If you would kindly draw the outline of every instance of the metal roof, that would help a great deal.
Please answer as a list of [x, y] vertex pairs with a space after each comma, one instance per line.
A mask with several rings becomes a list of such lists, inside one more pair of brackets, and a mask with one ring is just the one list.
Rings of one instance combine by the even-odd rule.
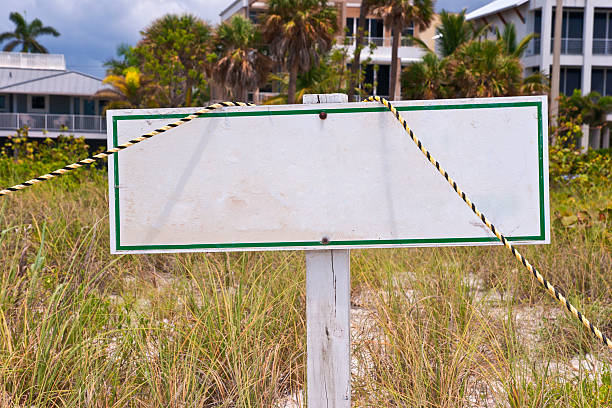
[[66, 72], [62, 71], [43, 69], [34, 69], [12, 68], [0, 68], [0, 88], [19, 83], [52, 75], [56, 75], [60, 72]]
[[528, 2], [530, 0], [496, 0], [489, 3], [471, 12], [466, 15], [466, 19], [470, 20], [483, 17], [489, 15], [498, 13], [508, 9], [514, 8], [522, 5]]
[[5, 93], [30, 94], [47, 94], [60, 95], [91, 96], [100, 90], [108, 87], [100, 79], [81, 73], [73, 71], [30, 70], [2, 68], [0, 71], [0, 92]]

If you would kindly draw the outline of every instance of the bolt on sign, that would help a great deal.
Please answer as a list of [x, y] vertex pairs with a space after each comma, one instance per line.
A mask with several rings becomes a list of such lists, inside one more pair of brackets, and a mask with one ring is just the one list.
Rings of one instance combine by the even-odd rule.
[[[241, 107], [226, 108], [208, 113], [171, 131], [114, 155], [109, 164], [111, 247], [112, 253], [151, 253], [168, 252], [296, 250], [498, 244], [498, 240], [462, 201], [415, 146], [397, 120], [385, 107], [368, 103]], [[512, 242], [524, 244], [550, 243], [549, 214], [546, 97], [524, 97], [394, 102], [415, 133], [476, 204]], [[108, 110], [108, 143], [111, 148], [192, 112], [188, 109]]]

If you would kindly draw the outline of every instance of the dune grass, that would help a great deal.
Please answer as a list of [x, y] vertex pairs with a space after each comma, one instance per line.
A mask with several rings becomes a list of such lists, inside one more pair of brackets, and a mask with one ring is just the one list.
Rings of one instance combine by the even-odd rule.
[[[275, 407], [286, 396], [303, 392], [305, 385], [305, 264], [302, 252], [113, 256], [109, 254], [106, 183], [104, 169], [91, 169], [0, 199], [0, 407]], [[612, 355], [553, 301], [504, 249], [500, 247], [352, 250], [352, 315], [353, 407], [612, 407], [611, 372]], [[592, 188], [563, 187], [551, 191], [553, 230], [551, 246], [525, 246], [520, 250], [607, 334], [612, 334], [612, 272], [610, 206], [612, 187], [608, 184]], [[1, 186], [20, 181], [38, 169], [27, 166], [0, 167]]]

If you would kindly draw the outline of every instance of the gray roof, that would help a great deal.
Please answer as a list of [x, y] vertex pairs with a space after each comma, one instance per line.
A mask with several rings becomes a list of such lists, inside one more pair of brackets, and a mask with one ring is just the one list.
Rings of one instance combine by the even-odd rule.
[[528, 2], [530, 0], [495, 0], [471, 12], [466, 15], [466, 19], [470, 20], [483, 17], [489, 15], [498, 13], [505, 10], [520, 6], [523, 4]]
[[19, 83], [56, 74], [67, 71], [64, 71], [41, 69], [34, 69], [12, 68], [0, 68], [0, 88]]
[[30, 94], [47, 94], [60, 95], [91, 96], [100, 90], [109, 86], [102, 83], [102, 80], [85, 74], [73, 71], [42, 70], [11, 68], [0, 68], [0, 92], [5, 93]]

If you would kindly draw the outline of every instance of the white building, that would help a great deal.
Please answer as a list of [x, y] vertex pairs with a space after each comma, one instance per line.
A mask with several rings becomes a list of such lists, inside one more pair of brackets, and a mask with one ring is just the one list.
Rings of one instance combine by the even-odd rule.
[[34, 54], [11, 52], [0, 52], [0, 137], [14, 135], [16, 130], [28, 126], [30, 137], [55, 137], [60, 134], [71, 134], [89, 139], [106, 139], [106, 120], [102, 115], [106, 101], [93, 97], [97, 92], [108, 87], [102, 83], [102, 80], [79, 72], [67, 70], [63, 54]]
[[[562, 30], [560, 92], [570, 96], [575, 89], [581, 89], [583, 95], [595, 90], [603, 95], [612, 95], [612, 0], [564, 0]], [[518, 40], [531, 33], [536, 34], [522, 60], [527, 74], [537, 71], [550, 74], [552, 64], [552, 41], [554, 30], [555, 0], [496, 0], [467, 14], [466, 18], [479, 24], [489, 24], [502, 30], [505, 24], [512, 22], [516, 27]], [[592, 148], [606, 148], [610, 146], [609, 128], [605, 128], [602, 133], [600, 129], [591, 129], [588, 143]]]

